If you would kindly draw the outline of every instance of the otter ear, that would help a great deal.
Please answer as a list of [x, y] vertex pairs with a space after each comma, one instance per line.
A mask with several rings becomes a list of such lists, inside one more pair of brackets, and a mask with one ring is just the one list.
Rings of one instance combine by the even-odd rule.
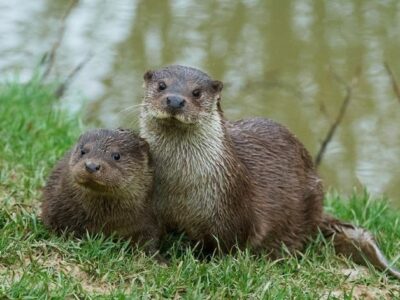
[[148, 143], [145, 139], [141, 138], [139, 138], [139, 148], [143, 151], [148, 152], [150, 151], [150, 147]]
[[146, 82], [150, 81], [153, 77], [154, 73], [153, 71], [149, 70], [144, 74], [144, 75], [143, 77]]
[[218, 93], [219, 92], [223, 89], [223, 83], [221, 81], [215, 80], [213, 81], [212, 81], [211, 85], [214, 91]]
[[77, 140], [77, 144], [80, 144], [84, 138], [87, 134], [87, 132], [85, 132], [81, 134], [80, 135]]

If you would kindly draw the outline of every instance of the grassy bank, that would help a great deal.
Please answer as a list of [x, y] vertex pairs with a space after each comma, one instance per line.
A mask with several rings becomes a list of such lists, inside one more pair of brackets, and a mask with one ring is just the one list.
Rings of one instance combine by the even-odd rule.
[[[215, 258], [208, 261], [197, 261], [189, 249], [176, 245], [167, 251], [172, 261], [170, 267], [161, 267], [138, 251], [132, 251], [124, 241], [114, 242], [99, 236], [81, 240], [54, 236], [45, 229], [37, 216], [40, 191], [52, 166], [65, 150], [73, 144], [81, 131], [78, 116], [69, 117], [58, 110], [50, 88], [31, 83], [26, 85], [8, 84], [0, 85], [0, 298], [51, 298], [88, 298], [105, 295], [121, 299], [126, 295], [138, 297], [172, 298], [179, 297], [194, 299], [209, 297], [226, 298], [314, 299], [322, 297], [344, 298], [367, 293], [373, 297], [393, 298], [400, 297], [400, 284], [377, 272], [356, 266], [350, 261], [334, 256], [332, 247], [321, 241], [317, 241], [309, 247], [302, 259], [288, 258], [279, 262], [269, 262], [260, 258], [251, 257], [246, 251], [233, 257]], [[386, 202], [370, 200], [367, 195], [363, 194], [344, 201], [332, 194], [327, 201], [327, 209], [338, 216], [364, 226], [378, 235], [380, 244], [389, 257], [399, 254], [400, 244], [400, 220], [399, 213], [388, 208]]]

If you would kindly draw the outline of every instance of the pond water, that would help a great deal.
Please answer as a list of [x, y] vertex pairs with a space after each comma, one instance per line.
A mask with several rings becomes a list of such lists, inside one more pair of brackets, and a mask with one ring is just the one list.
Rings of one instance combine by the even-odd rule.
[[[400, 82], [400, 1], [367, 1], [359, 0], [321, 1], [317, 0], [291, 1], [194, 1], [118, 0], [114, 1], [82, 0], [73, 7], [65, 22], [65, 34], [52, 71], [52, 78], [63, 78], [90, 53], [92, 58], [74, 80], [62, 104], [72, 111], [85, 109], [85, 121], [97, 126], [138, 126], [138, 108], [142, 95], [142, 75], [145, 70], [175, 63], [194, 66], [204, 70], [217, 79], [224, 81], [223, 106], [226, 116], [230, 119], [258, 116], [268, 117], [283, 123], [295, 133], [314, 156], [331, 125], [335, 120], [346, 93], [345, 86], [337, 77], [349, 84], [354, 83], [351, 100], [345, 116], [327, 149], [319, 169], [327, 188], [332, 188], [342, 193], [351, 193], [354, 187], [361, 189], [365, 187], [374, 195], [387, 195], [399, 207], [400, 200], [400, 102], [394, 94], [389, 76], [384, 67], [384, 60], [388, 63]], [[58, 0], [13, 1], [0, 0], [0, 76], [5, 79], [17, 73], [22, 80], [28, 78], [44, 53], [49, 50], [56, 39], [62, 17], [70, 2]]]

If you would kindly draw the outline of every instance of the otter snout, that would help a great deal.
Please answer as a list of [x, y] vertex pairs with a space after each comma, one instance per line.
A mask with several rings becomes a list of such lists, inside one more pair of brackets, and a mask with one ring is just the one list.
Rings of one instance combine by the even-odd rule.
[[90, 172], [88, 173], [93, 173], [99, 171], [101, 167], [100, 164], [90, 161], [86, 161], [85, 163], [85, 167], [86, 171]]
[[183, 108], [185, 105], [186, 100], [184, 98], [177, 96], [167, 96], [166, 99], [166, 104], [169, 109], [175, 110]]

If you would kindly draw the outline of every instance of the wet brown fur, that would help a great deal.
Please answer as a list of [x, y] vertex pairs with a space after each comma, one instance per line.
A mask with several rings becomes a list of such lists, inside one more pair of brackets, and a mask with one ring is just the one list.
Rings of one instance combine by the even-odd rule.
[[[41, 218], [47, 227], [59, 233], [66, 231], [71, 232], [78, 236], [82, 236], [87, 232], [93, 233], [116, 234], [121, 237], [130, 238], [134, 245], [145, 246], [145, 250], [151, 255], [157, 251], [162, 230], [154, 212], [151, 195], [153, 187], [153, 170], [150, 159], [148, 144], [134, 133], [128, 130], [117, 129], [119, 130], [96, 129], [83, 134], [76, 145], [59, 161], [50, 176], [44, 189]], [[86, 170], [84, 165], [89, 162], [96, 163], [101, 166], [99, 171], [91, 173]], [[117, 152], [121, 157], [116, 161], [112, 156]]]
[[[158, 214], [170, 228], [183, 231], [191, 238], [213, 248], [218, 247], [224, 251], [229, 251], [235, 246], [252, 248], [269, 252], [272, 257], [279, 257], [283, 245], [291, 252], [301, 251], [320, 228], [328, 236], [336, 235], [336, 240], [343, 238], [351, 243], [350, 235], [344, 235], [339, 229], [343, 228], [339, 221], [334, 224], [333, 219], [323, 214], [323, 190], [321, 180], [315, 170], [310, 156], [300, 141], [283, 126], [268, 119], [256, 118], [232, 122], [228, 121], [224, 118], [220, 103], [222, 83], [211, 79], [208, 75], [196, 69], [182, 66], [171, 66], [155, 71], [149, 71], [144, 75], [145, 83], [145, 95], [143, 103], [141, 119], [141, 134], [149, 142], [155, 165], [155, 200]], [[184, 100], [184, 107], [177, 109], [171, 109], [168, 105], [167, 98], [177, 96]], [[196, 95], [194, 90], [201, 90], [200, 96]], [[352, 255], [351, 251], [343, 251], [348, 255]]]
[[[274, 257], [278, 256], [283, 244], [292, 251], [302, 250], [308, 239], [317, 233], [322, 211], [322, 201], [323, 195], [321, 183], [313, 168], [311, 158], [300, 142], [284, 127], [272, 121], [260, 118], [231, 122], [224, 119], [219, 103], [222, 84], [211, 80], [207, 75], [196, 70], [178, 66], [174, 66], [155, 72], [146, 81], [147, 88], [142, 116], [142, 134], [149, 142], [155, 162], [156, 194], [158, 212], [169, 226], [187, 232], [192, 239], [203, 241], [212, 247], [218, 246], [227, 251], [236, 245], [243, 247], [248, 244], [254, 249], [269, 249]], [[163, 99], [169, 94], [184, 94], [187, 103], [181, 117], [187, 124], [174, 117], [156, 118], [154, 111], [162, 111], [164, 117]], [[163, 80], [172, 87], [164, 93], [156, 92], [154, 86], [159, 80]], [[190, 97], [190, 93], [195, 87], [203, 90], [203, 98], [197, 100]], [[213, 153], [207, 153], [209, 147], [217, 148]], [[211, 161], [215, 162], [204, 168], [195, 163], [206, 165]], [[212, 128], [203, 129], [204, 124], [210, 124]], [[217, 141], [213, 141], [217, 135]]]

